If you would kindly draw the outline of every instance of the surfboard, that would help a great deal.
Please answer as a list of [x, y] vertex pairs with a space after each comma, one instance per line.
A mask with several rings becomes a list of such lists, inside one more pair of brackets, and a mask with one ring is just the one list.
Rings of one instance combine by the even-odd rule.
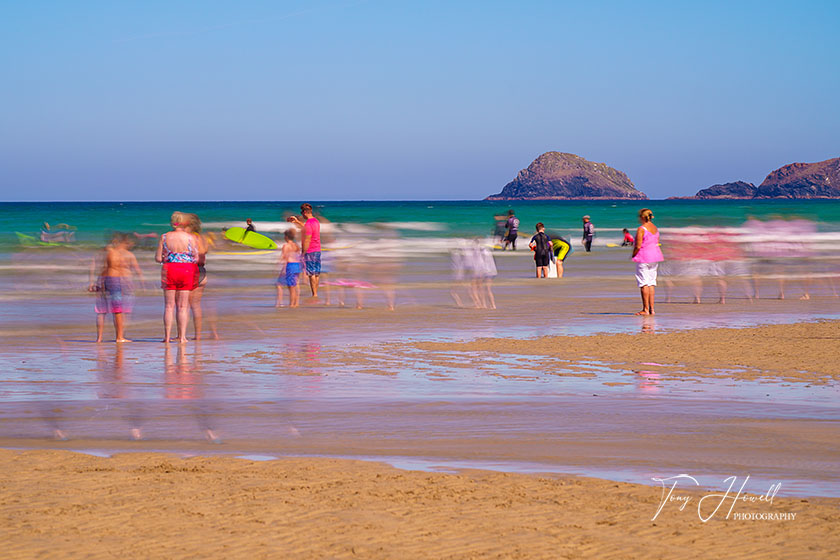
[[224, 234], [228, 240], [245, 245], [252, 248], [260, 250], [273, 250], [277, 249], [277, 244], [271, 239], [261, 234], [251, 231], [247, 231], [241, 227], [233, 227], [226, 230]]
[[212, 254], [214, 255], [237, 256], [249, 256], [260, 255], [273, 254], [276, 250], [254, 250], [252, 251], [213, 251]]
[[53, 247], [68, 246], [68, 243], [48, 242], [42, 241], [34, 236], [29, 235], [18, 232], [15, 232], [16, 235], [20, 244], [24, 246], [33, 247], [39, 246], [44, 247]]

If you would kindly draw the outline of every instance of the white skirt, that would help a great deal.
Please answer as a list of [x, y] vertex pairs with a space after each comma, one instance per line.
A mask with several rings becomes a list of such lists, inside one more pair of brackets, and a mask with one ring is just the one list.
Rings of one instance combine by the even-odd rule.
[[636, 263], [636, 278], [638, 287], [651, 286], [657, 286], [657, 275], [658, 263]]

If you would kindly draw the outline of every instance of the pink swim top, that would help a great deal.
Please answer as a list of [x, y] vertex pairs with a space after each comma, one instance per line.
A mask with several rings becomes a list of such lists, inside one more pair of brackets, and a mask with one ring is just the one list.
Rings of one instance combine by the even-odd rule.
[[321, 251], [320, 234], [320, 224], [316, 218], [310, 218], [305, 222], [303, 230], [305, 235], [309, 235], [310, 237], [309, 245], [307, 249], [307, 253], [317, 252]]
[[646, 228], [642, 227], [643, 233], [643, 237], [641, 246], [636, 256], [631, 259], [638, 263], [657, 263], [665, 260], [659, 246], [659, 232], [655, 233], [649, 232]]

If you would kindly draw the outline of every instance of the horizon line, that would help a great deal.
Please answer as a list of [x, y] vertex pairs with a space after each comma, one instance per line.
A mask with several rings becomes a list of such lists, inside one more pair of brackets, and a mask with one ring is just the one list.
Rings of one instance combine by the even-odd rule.
[[840, 199], [823, 198], [805, 199], [774, 198], [748, 199], [712, 198], [706, 199], [689, 196], [687, 197], [675, 197], [636, 199], [589, 199], [585, 198], [575, 199], [520, 199], [508, 200], [464, 199], [306, 199], [284, 200], [248, 199], [208, 199], [204, 200], [196, 199], [170, 200], [153, 199], [147, 200], [104, 200], [82, 199], [71, 200], [67, 199], [47, 200], [0, 200], [0, 204], [29, 203], [99, 203], [103, 204], [116, 203], [120, 204], [125, 203], [227, 203], [231, 202], [254, 203], [282, 203], [299, 204], [305, 201], [318, 203], [343, 202], [484, 202], [492, 203], [507, 202], [513, 203], [530, 202], [552, 203], [561, 202], [629, 202], [694, 201], [729, 201], [740, 202], [766, 200], [840, 200]]

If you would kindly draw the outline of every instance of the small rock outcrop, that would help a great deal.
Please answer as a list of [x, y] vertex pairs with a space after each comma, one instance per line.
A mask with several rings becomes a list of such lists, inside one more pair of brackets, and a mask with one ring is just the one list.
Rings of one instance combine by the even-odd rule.
[[701, 190], [697, 192], [693, 198], [700, 199], [752, 199], [755, 195], [757, 188], [754, 184], [742, 181], [736, 181], [723, 184], [717, 184]]
[[546, 152], [534, 160], [527, 168], [520, 171], [516, 178], [505, 186], [499, 194], [489, 196], [486, 200], [512, 200], [595, 199], [648, 199], [644, 193], [636, 189], [626, 174], [602, 163], [592, 162], [574, 154], [557, 152]]

